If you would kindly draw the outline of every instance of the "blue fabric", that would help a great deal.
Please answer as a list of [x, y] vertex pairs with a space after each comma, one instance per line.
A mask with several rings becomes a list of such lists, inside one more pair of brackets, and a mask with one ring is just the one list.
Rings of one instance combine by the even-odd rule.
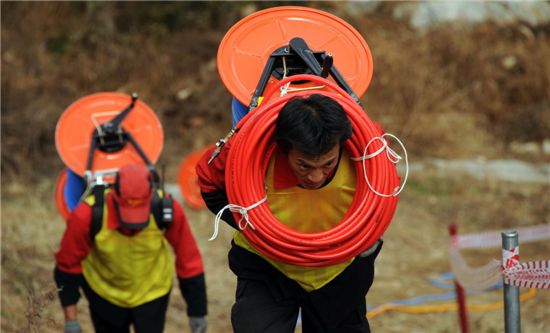
[[248, 107], [240, 102], [234, 97], [233, 96], [231, 105], [232, 111], [232, 127], [235, 127], [238, 122], [248, 113]]
[[[419, 296], [407, 299], [395, 300], [385, 304], [396, 305], [401, 305], [406, 306], [417, 305], [433, 301], [447, 300], [456, 298], [455, 292], [451, 292], [451, 293], [433, 294]], [[435, 286], [446, 289], [454, 289], [454, 283], [452, 282], [446, 283], [440, 280], [454, 280], [454, 275], [450, 272], [439, 274], [438, 279], [430, 278], [430, 283]], [[499, 281], [494, 285], [484, 290], [488, 291], [502, 288], [502, 281]], [[481, 293], [481, 291], [466, 291], [467, 295], [472, 295]], [[380, 306], [367, 306], [368, 311], [372, 311]]]
[[77, 174], [71, 170], [67, 168], [67, 178], [64, 190], [64, 199], [67, 206], [70, 211], [71, 211], [77, 206], [79, 202], [81, 197], [85, 190], [85, 184], [84, 179]]
[[[441, 274], [437, 276], [433, 276], [428, 278], [431, 284], [437, 287], [445, 289], [453, 289], [455, 288], [454, 281], [454, 274], [451, 272], [447, 272]], [[487, 288], [486, 291], [498, 289], [502, 288], [502, 280], [497, 282], [494, 285]]]

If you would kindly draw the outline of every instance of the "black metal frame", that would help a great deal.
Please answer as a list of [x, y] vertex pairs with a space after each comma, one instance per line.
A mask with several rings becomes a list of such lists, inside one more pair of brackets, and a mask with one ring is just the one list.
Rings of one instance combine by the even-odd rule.
[[[322, 51], [314, 51], [310, 49], [305, 40], [299, 37], [291, 38], [289, 45], [281, 47], [274, 51], [269, 57], [263, 70], [249, 105], [249, 112], [260, 105], [260, 99], [264, 92], [270, 77], [273, 76], [279, 79], [285, 76], [290, 76], [298, 74], [310, 74], [326, 78], [330, 74], [337, 84], [344, 90], [361, 106], [361, 101], [333, 64], [333, 58], [332, 54]], [[286, 66], [287, 74], [283, 68], [283, 57], [287, 63]]]
[[[132, 100], [128, 106], [112, 119], [102, 124], [92, 132], [92, 138], [88, 154], [85, 175], [91, 178], [91, 171], [93, 164], [94, 157], [96, 149], [106, 152], [115, 152], [124, 148], [129, 142], [134, 148], [145, 162], [149, 170], [154, 173], [155, 176], [158, 176], [152, 163], [143, 150], [135, 140], [131, 134], [120, 125], [125, 118], [133, 109], [138, 98], [138, 96], [135, 92], [132, 96]], [[87, 182], [90, 183], [91, 179], [87, 179]]]

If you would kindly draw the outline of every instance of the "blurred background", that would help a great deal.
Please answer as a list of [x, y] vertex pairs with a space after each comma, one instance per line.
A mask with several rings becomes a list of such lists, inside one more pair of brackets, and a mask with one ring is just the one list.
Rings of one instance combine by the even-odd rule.
[[[449, 271], [447, 225], [456, 222], [460, 233], [473, 233], [550, 223], [550, 4], [546, 2], [353, 2], [349, 1], [329, 2], [1, 2], [1, 98], [2, 292], [1, 331], [6, 332], [60, 332], [64, 324], [53, 281], [53, 256], [65, 226], [56, 210], [53, 196], [56, 178], [64, 166], [56, 151], [54, 137], [57, 120], [68, 106], [79, 98], [99, 91], [135, 92], [155, 111], [164, 128], [165, 146], [158, 164], [166, 166], [166, 182], [175, 184], [182, 158], [224, 136], [231, 127], [231, 97], [219, 78], [216, 65], [216, 50], [226, 31], [241, 18], [258, 10], [281, 5], [301, 5], [325, 10], [346, 20], [362, 34], [373, 53], [374, 69], [373, 81], [361, 100], [369, 116], [406, 143], [412, 170], [395, 217], [385, 237], [384, 249], [378, 259], [376, 280], [367, 300], [370, 307], [396, 300], [440, 292], [427, 278]], [[187, 207], [186, 211], [204, 257], [209, 297], [209, 332], [231, 332], [229, 312], [234, 298], [235, 278], [227, 267], [226, 255], [232, 234], [226, 227], [215, 242], [206, 241], [212, 232], [212, 213]], [[456, 311], [415, 314], [393, 311], [381, 313], [369, 321], [374, 332], [459, 332]], [[521, 305], [524, 332], [550, 332], [550, 295], [543, 291]], [[503, 332], [503, 311], [499, 309], [470, 313], [470, 326], [473, 332]], [[187, 319], [179, 290], [173, 291], [166, 332], [188, 332]], [[521, 261], [549, 259], [550, 241], [520, 245]], [[463, 251], [470, 266], [480, 265], [500, 256], [500, 249]], [[473, 295], [467, 302], [482, 304], [502, 300], [502, 291]], [[80, 301], [80, 318], [86, 331], [92, 331], [85, 300]]]

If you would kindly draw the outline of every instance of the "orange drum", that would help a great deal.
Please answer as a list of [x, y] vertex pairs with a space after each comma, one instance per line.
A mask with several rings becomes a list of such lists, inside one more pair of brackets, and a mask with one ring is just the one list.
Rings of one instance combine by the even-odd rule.
[[[306, 7], [282, 6], [259, 11], [244, 18], [235, 24], [226, 34], [219, 47], [217, 57], [218, 70], [222, 81], [231, 94], [245, 105], [249, 104], [267, 61], [272, 53], [280, 47], [288, 45], [292, 38], [297, 37], [304, 39], [312, 51], [324, 51], [333, 55], [334, 64], [344, 79], [360, 98], [366, 90], [371, 80], [373, 69], [372, 56], [368, 45], [358, 31], [341, 19], [329, 13]], [[278, 80], [271, 76], [265, 90], [267, 91]]]
[[[57, 151], [66, 166], [82, 177], [85, 171], [93, 132], [102, 124], [111, 120], [123, 110], [129, 106], [132, 100], [131, 96], [120, 93], [108, 92], [103, 92], [86, 96], [73, 103], [64, 111], [57, 124], [55, 136]], [[134, 107], [120, 124], [122, 129], [131, 134], [151, 162], [155, 163], [159, 157], [163, 147], [163, 130], [160, 122], [152, 109], [142, 101], [137, 100]], [[128, 163], [145, 163], [132, 144], [128, 143], [118, 151], [108, 152], [96, 149], [94, 155], [92, 171], [111, 169], [117, 169], [121, 166]]]
[[66, 221], [70, 214], [70, 211], [65, 201], [64, 196], [64, 191], [67, 180], [67, 170], [65, 167], [59, 174], [56, 181], [55, 188], [54, 196], [56, 207], [58, 211], [62, 218]]
[[198, 162], [208, 149], [212, 148], [212, 145], [197, 151], [193, 152], [184, 158], [180, 166], [178, 174], [178, 184], [185, 203], [192, 208], [197, 209], [201, 209], [207, 207], [201, 196], [198, 183], [198, 179], [195, 168]]

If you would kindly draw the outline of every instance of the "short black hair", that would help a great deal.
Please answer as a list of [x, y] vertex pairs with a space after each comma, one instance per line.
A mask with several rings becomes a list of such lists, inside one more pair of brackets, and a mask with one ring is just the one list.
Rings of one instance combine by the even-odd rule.
[[284, 153], [288, 153], [291, 149], [295, 149], [303, 154], [311, 156], [319, 156], [325, 154], [337, 144], [341, 144], [351, 137], [352, 133], [352, 128], [351, 123], [343, 108], [338, 102], [331, 98], [320, 94], [313, 94], [305, 97], [295, 97], [289, 100], [280, 112], [276, 123], [275, 138], [278, 145]]

